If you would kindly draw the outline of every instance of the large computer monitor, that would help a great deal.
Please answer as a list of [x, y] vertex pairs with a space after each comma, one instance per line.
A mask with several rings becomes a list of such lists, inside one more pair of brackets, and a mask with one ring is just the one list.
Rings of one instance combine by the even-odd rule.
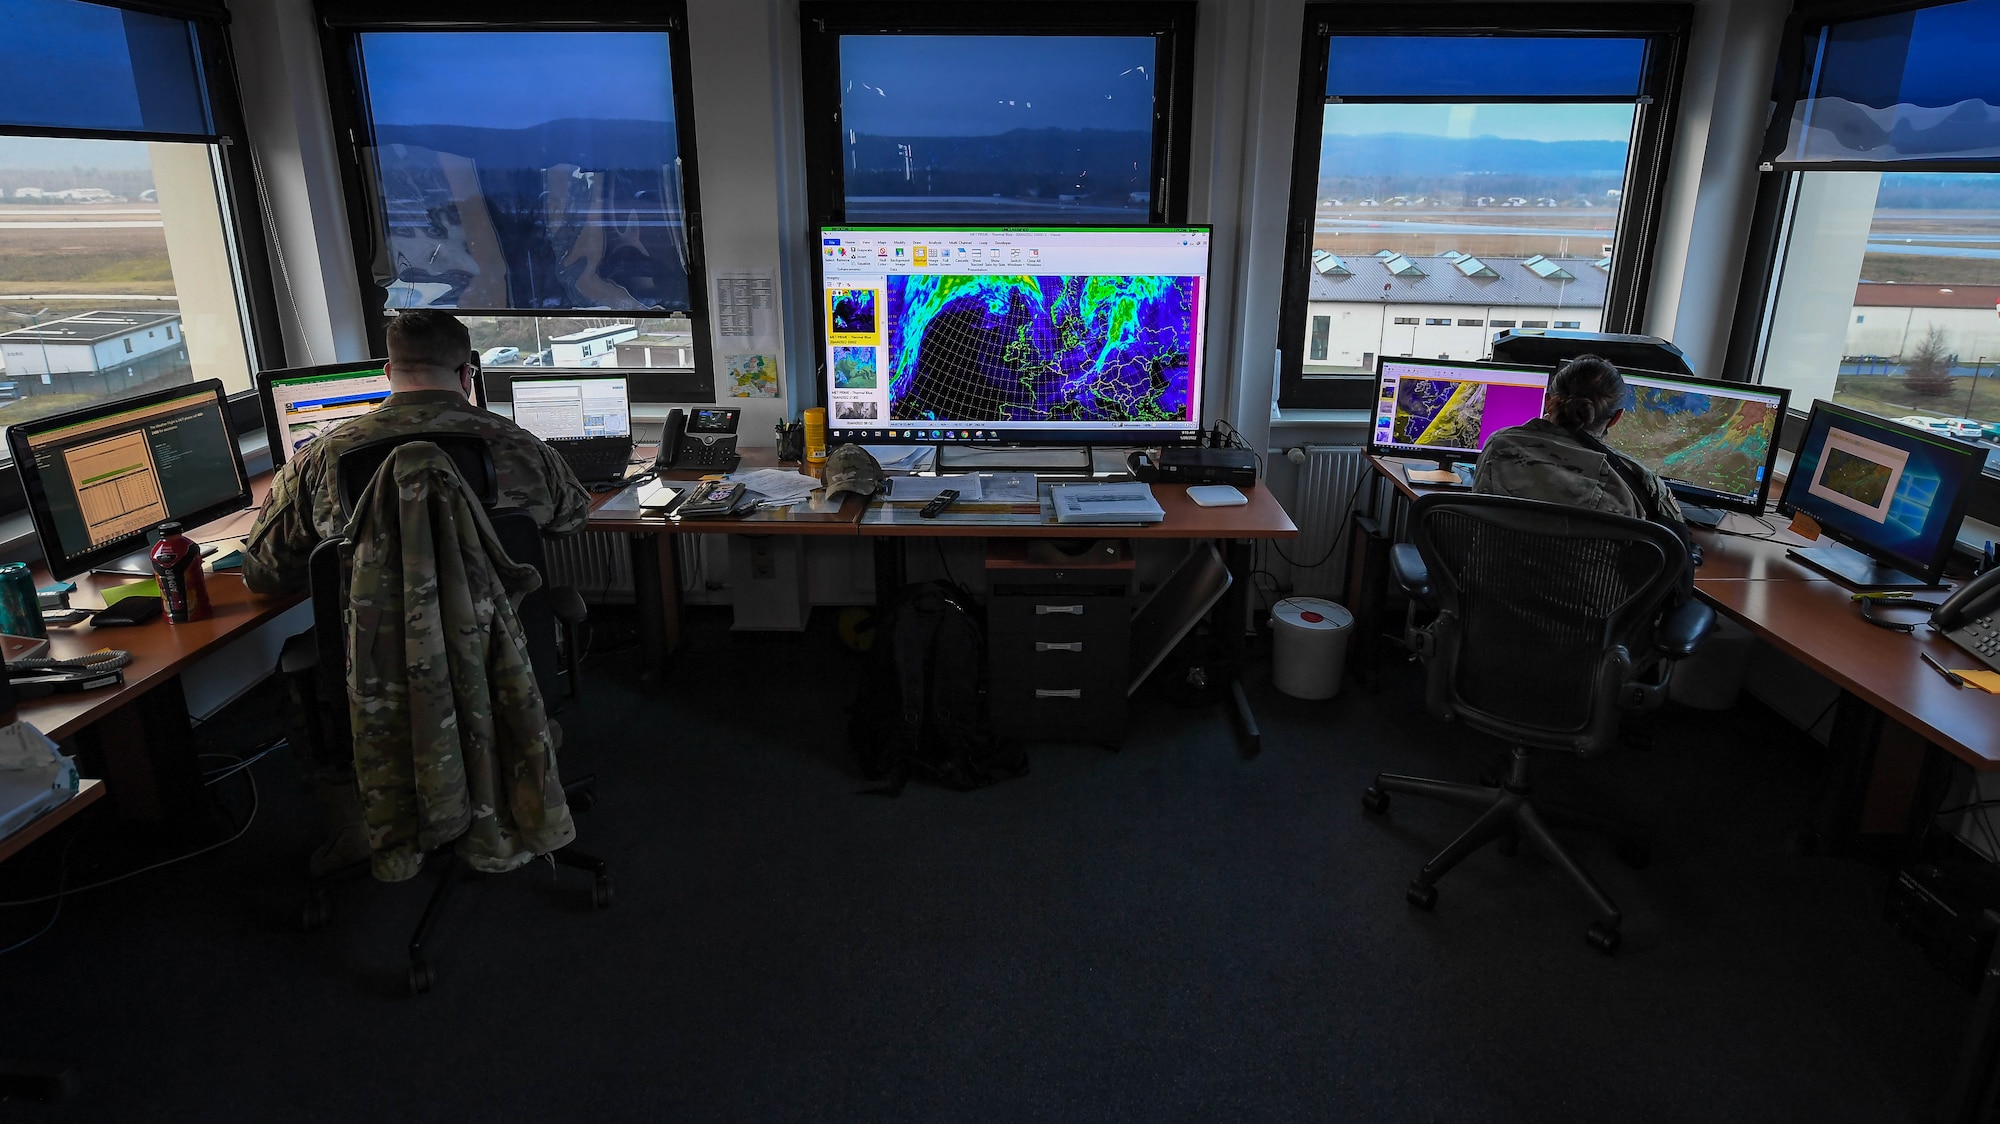
[[[261, 371], [255, 379], [274, 468], [282, 465], [313, 441], [351, 418], [371, 412], [391, 393], [384, 359], [371, 359], [348, 363]], [[486, 403], [483, 380], [475, 370], [474, 402], [483, 407]]]
[[545, 441], [602, 437], [627, 437], [631, 436], [628, 386], [626, 376], [516, 375], [511, 378], [514, 421], [524, 429]]
[[145, 572], [149, 533], [166, 521], [178, 521], [189, 530], [250, 505], [252, 497], [221, 382], [207, 380], [17, 424], [6, 435], [51, 574], [59, 580], [106, 565], [127, 572]]
[[1199, 441], [1210, 230], [1204, 227], [1049, 227], [1045, 228], [837, 226], [821, 230], [823, 293], [818, 312], [830, 440], [899, 443], [1192, 445]]
[[1437, 359], [1380, 357], [1369, 448], [1376, 455], [1433, 458], [1440, 462], [1474, 461], [1494, 433], [1541, 416], [1552, 371], [1546, 367]]
[[1622, 372], [1627, 389], [1623, 416], [1606, 434], [1605, 443], [1645, 465], [1669, 485], [1679, 499], [1693, 505], [1756, 514], [1761, 513], [1767, 500], [1789, 396], [1788, 389], [1629, 370]]
[[1970, 483], [1982, 470], [1985, 452], [1979, 447], [1821, 400], [1814, 402], [1777, 510], [1784, 514], [1804, 513], [1816, 521], [1829, 543], [1789, 552], [1798, 559], [1857, 587], [1919, 587], [1935, 585], [1950, 555], [1970, 493]]

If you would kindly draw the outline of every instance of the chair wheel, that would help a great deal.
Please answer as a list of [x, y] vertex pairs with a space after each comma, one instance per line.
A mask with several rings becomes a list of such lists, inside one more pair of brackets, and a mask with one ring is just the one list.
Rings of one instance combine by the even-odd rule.
[[1389, 805], [1389, 793], [1373, 786], [1369, 786], [1364, 792], [1361, 800], [1363, 808], [1370, 813], [1379, 814], [1385, 813]]
[[430, 991], [435, 981], [433, 974], [426, 963], [422, 961], [412, 961], [408, 971], [409, 988], [412, 996], [420, 995]]
[[613, 904], [614, 896], [611, 878], [607, 875], [601, 875], [593, 882], [592, 891], [592, 904], [595, 909], [607, 909]]
[[1621, 934], [1617, 928], [1601, 922], [1593, 922], [1589, 927], [1586, 934], [1587, 943], [1593, 948], [1607, 956], [1615, 955], [1621, 944]]
[[315, 889], [310, 891], [301, 906], [300, 915], [301, 929], [310, 932], [323, 928], [330, 922], [332, 915], [332, 907], [330, 899], [324, 890]]
[[1426, 912], [1433, 910], [1437, 899], [1436, 886], [1413, 881], [1406, 890], [1406, 900], [1411, 906]]
[[1632, 842], [1621, 842], [1615, 846], [1615, 853], [1620, 862], [1632, 869], [1644, 869], [1650, 864], [1651, 856], [1650, 846], [1644, 843]]

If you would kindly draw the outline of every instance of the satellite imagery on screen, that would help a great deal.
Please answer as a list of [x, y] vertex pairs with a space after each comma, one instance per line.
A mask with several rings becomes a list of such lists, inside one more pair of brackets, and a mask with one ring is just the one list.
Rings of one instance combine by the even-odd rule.
[[1006, 421], [1164, 421], [1188, 418], [1199, 281], [1194, 277], [1062, 275], [1032, 276], [923, 275], [888, 278], [890, 412], [894, 420]]
[[1759, 471], [1765, 466], [1771, 434], [1768, 424], [1771, 406], [1728, 397], [1629, 384], [1630, 394], [1625, 415], [1616, 425], [1610, 442], [1661, 477], [1732, 495], [1751, 495], [1757, 490]]
[[1398, 443], [1470, 449], [1480, 446], [1487, 386], [1477, 382], [1405, 377], [1398, 383], [1395, 439]]

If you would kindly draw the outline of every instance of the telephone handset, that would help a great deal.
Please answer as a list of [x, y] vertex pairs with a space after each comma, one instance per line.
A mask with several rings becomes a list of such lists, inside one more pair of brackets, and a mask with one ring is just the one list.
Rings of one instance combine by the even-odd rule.
[[1994, 568], [1966, 582], [1934, 611], [1931, 621], [1933, 627], [1976, 656], [1991, 669], [2000, 670], [2000, 568]]
[[680, 408], [670, 410], [665, 423], [654, 468], [695, 467], [710, 471], [733, 472], [741, 461], [736, 448], [737, 430], [742, 410], [734, 408], [701, 408], [694, 410], [691, 418]]

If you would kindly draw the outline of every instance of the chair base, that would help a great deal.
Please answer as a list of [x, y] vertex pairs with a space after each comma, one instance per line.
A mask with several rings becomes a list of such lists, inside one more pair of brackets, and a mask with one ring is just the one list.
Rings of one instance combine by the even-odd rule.
[[1620, 942], [1621, 915], [1616, 905], [1553, 835], [1552, 828], [1589, 830], [1612, 838], [1617, 845], [1620, 859], [1633, 867], [1643, 867], [1651, 857], [1645, 837], [1625, 824], [1607, 818], [1558, 806], [1537, 804], [1530, 796], [1527, 748], [1517, 747], [1512, 750], [1507, 779], [1497, 787], [1382, 773], [1362, 796], [1365, 810], [1378, 814], [1386, 812], [1391, 792], [1424, 797], [1480, 811], [1478, 818], [1421, 869], [1405, 893], [1410, 905], [1428, 911], [1436, 902], [1435, 883], [1470, 854], [1489, 843], [1497, 843], [1502, 853], [1513, 854], [1525, 837], [1584, 891], [1599, 915], [1585, 935], [1589, 944], [1608, 955], [1616, 951]]
[[[413, 996], [429, 992], [437, 979], [425, 947], [456, 886], [470, 873], [448, 848], [435, 854], [439, 869], [436, 883], [408, 943], [408, 986]], [[301, 920], [303, 929], [320, 929], [332, 919], [330, 888], [336, 882], [351, 878], [368, 869], [368, 859], [349, 866], [308, 878]], [[592, 906], [597, 909], [609, 908], [613, 901], [613, 889], [606, 861], [572, 846], [553, 851], [547, 857], [557, 865], [585, 871], [592, 876]], [[565, 794], [578, 811], [587, 810], [596, 800], [595, 777], [587, 776], [565, 786]]]

